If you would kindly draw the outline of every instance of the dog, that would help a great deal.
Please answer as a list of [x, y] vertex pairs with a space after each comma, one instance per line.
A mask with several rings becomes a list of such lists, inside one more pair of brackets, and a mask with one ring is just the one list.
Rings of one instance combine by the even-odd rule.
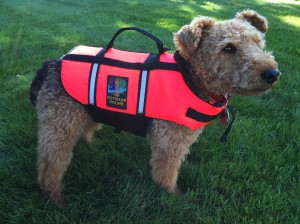
[[[277, 63], [271, 53], [264, 50], [265, 44], [264, 35], [268, 28], [267, 19], [256, 12], [251, 10], [245, 10], [236, 14], [233, 19], [218, 22], [211, 18], [202, 16], [193, 19], [190, 24], [183, 26], [178, 32], [174, 33], [174, 42], [176, 49], [179, 63], [182, 68], [182, 77], [189, 90], [199, 99], [212, 105], [221, 97], [228, 99], [229, 94], [237, 94], [245, 96], [257, 95], [267, 92], [278, 83], [280, 74]], [[72, 150], [80, 138], [84, 139], [88, 142], [92, 141], [94, 131], [102, 127], [101, 123], [95, 122], [90, 113], [83, 104], [75, 100], [66, 92], [61, 80], [61, 59], [47, 61], [38, 72], [32, 83], [30, 91], [30, 98], [37, 111], [38, 117], [38, 180], [45, 197], [57, 203], [63, 203], [67, 200], [63, 193], [62, 180], [72, 157]], [[150, 162], [154, 182], [171, 193], [180, 191], [177, 185], [177, 180], [180, 166], [189, 152], [189, 148], [203, 131], [203, 127], [194, 129], [173, 121], [157, 118], [151, 118], [147, 124], [146, 136], [150, 143], [152, 154]]]

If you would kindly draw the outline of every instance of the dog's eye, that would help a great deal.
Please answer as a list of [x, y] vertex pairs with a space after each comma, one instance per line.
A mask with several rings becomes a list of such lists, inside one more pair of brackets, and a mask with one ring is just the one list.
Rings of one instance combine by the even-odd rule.
[[227, 45], [223, 48], [223, 50], [226, 54], [227, 53], [231, 54], [236, 53], [237, 49], [233, 44], [229, 44]]

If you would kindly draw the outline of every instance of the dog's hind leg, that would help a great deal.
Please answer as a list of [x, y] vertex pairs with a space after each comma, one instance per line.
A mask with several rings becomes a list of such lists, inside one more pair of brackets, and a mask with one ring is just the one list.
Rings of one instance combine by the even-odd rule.
[[65, 203], [65, 198], [62, 192], [62, 182], [64, 174], [72, 158], [72, 151], [74, 146], [83, 133], [85, 126], [87, 123], [89, 118], [83, 109], [74, 105], [68, 105], [71, 107], [64, 107], [64, 109], [57, 107], [52, 107], [39, 112], [39, 121], [38, 146], [38, 179], [44, 194], [48, 198], [57, 203]]
[[153, 122], [148, 136], [150, 140], [151, 147], [152, 153], [152, 157], [150, 163], [152, 170], [152, 176], [155, 182], [161, 186], [167, 189], [171, 193], [175, 192], [179, 193], [180, 192], [177, 186], [177, 181], [179, 170], [181, 164], [184, 160], [186, 155], [189, 151], [189, 147], [196, 141], [198, 136], [202, 130], [192, 131], [187, 128], [174, 123], [169, 122], [160, 120], [154, 120]]

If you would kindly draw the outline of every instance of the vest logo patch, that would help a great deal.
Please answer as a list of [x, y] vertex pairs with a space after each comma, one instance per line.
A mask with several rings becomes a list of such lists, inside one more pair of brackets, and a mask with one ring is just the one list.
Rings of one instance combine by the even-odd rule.
[[107, 85], [106, 104], [107, 106], [119, 109], [127, 109], [127, 98], [128, 82], [128, 78], [126, 77], [121, 77], [109, 75], [107, 78]]

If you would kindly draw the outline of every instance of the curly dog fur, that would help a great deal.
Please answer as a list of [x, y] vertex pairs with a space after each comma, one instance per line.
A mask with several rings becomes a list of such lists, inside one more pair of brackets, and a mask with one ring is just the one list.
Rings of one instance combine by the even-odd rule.
[[[254, 11], [248, 10], [236, 14], [234, 19], [218, 22], [208, 17], [197, 17], [188, 25], [183, 26], [179, 31], [174, 34], [174, 41], [176, 49], [184, 60], [183, 64], [188, 72], [183, 75], [188, 86], [196, 95], [204, 100], [213, 100], [208, 93], [219, 95], [226, 95], [230, 93], [248, 96], [264, 93], [277, 83], [279, 73], [276, 63], [272, 54], [264, 50], [265, 45], [264, 34], [267, 30], [268, 26], [266, 19]], [[53, 60], [45, 63], [42, 69], [38, 71], [31, 87], [31, 101], [37, 110], [39, 123], [38, 140], [38, 180], [45, 196], [58, 203], [65, 202], [62, 186], [63, 177], [71, 161], [73, 148], [80, 138], [91, 141], [94, 130], [102, 126], [93, 121], [82, 105], [75, 101], [67, 94], [62, 86], [60, 78], [60, 60]], [[195, 142], [203, 129], [193, 131], [178, 124], [162, 120], [153, 120], [150, 125], [147, 136], [150, 142], [152, 153], [151, 163], [153, 180], [159, 185], [165, 188], [170, 192], [179, 192], [176, 184], [180, 166], [189, 151], [190, 146]]]

